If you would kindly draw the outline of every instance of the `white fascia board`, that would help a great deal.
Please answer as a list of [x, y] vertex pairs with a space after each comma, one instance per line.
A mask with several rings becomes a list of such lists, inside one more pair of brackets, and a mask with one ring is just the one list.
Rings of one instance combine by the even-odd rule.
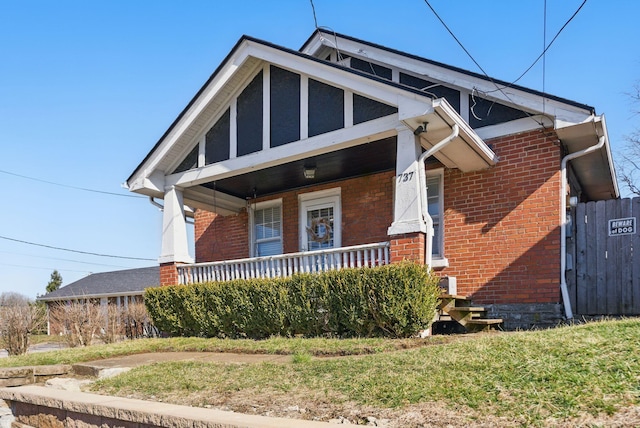
[[345, 90], [365, 95], [370, 98], [396, 107], [398, 100], [398, 96], [405, 92], [401, 89], [342, 70], [330, 65], [323, 64], [314, 59], [301, 57], [249, 40], [245, 40], [236, 51], [235, 55], [229, 59], [219, 74], [207, 87], [166, 137], [133, 179], [131, 189], [139, 189], [148, 184], [139, 179], [146, 178], [147, 171], [154, 171], [163, 158], [168, 154], [174, 144], [191, 125], [229, 80], [239, 67], [250, 57], [256, 58], [310, 77]]
[[439, 116], [448, 121], [450, 125], [457, 124], [459, 128], [459, 134], [470, 147], [482, 157], [489, 166], [495, 165], [498, 161], [498, 157], [496, 155], [486, 144], [483, 140], [455, 110], [444, 98], [440, 98], [433, 101], [434, 109]]
[[127, 183], [129, 191], [143, 194], [151, 196], [156, 196], [158, 193], [164, 195], [165, 189], [165, 175], [163, 171], [156, 170], [149, 174], [147, 170], [143, 170], [143, 173], [138, 176], [134, 181]]
[[[494, 84], [489, 81], [444, 67], [433, 64], [429, 64], [417, 59], [397, 54], [368, 45], [364, 45], [352, 40], [339, 38], [338, 46], [340, 51], [359, 57], [363, 57], [372, 61], [391, 67], [395, 67], [414, 74], [461, 89], [465, 89], [470, 92], [475, 89], [480, 92], [479, 97], [484, 93], [490, 94], [489, 97], [501, 103], [517, 108], [539, 113], [543, 111], [542, 97], [513, 88], [503, 88], [501, 93]], [[579, 107], [566, 104], [559, 101], [546, 98], [544, 107], [545, 113], [560, 117], [566, 120], [581, 122], [585, 116], [592, 113]], [[325, 40], [324, 45], [330, 46]]]
[[154, 152], [152, 156], [148, 159], [144, 168], [140, 168], [133, 180], [138, 187], [141, 183], [139, 178], [146, 178], [146, 174], [150, 171], [154, 173], [157, 166], [170, 150], [178, 138], [191, 126], [193, 122], [231, 77], [247, 58], [243, 53], [242, 47], [249, 42], [245, 41], [233, 57], [229, 59], [220, 72], [216, 77], [199, 96], [181, 118], [179, 122], [172, 128], [169, 134], [165, 137], [160, 145]]
[[596, 123], [600, 121], [602, 132], [605, 138], [605, 142], [604, 147], [606, 151], [607, 156], [609, 165], [609, 170], [611, 173], [612, 182], [614, 189], [614, 195], [616, 199], [620, 197], [619, 189], [616, 172], [613, 162], [613, 158], [611, 152], [611, 148], [608, 135], [608, 131], [604, 114], [596, 117]]
[[540, 122], [546, 127], [554, 127], [554, 122], [546, 116], [538, 115], [529, 117], [518, 119], [511, 121], [494, 125], [487, 126], [475, 129], [477, 135], [484, 140], [488, 140], [499, 137], [540, 129]]
[[166, 176], [167, 185], [174, 185], [182, 187], [189, 187], [246, 173], [306, 158], [317, 155], [374, 141], [396, 135], [398, 122], [397, 113], [382, 118], [316, 136], [295, 142], [246, 155], [193, 170]]
[[352, 92], [362, 94], [368, 97], [390, 105], [396, 106], [398, 96], [406, 92], [406, 91], [383, 82], [379, 82], [336, 67], [332, 65], [319, 62], [315, 59], [302, 57], [284, 52], [271, 47], [249, 42], [250, 44], [245, 53], [250, 56], [298, 73], [305, 74], [309, 77]]

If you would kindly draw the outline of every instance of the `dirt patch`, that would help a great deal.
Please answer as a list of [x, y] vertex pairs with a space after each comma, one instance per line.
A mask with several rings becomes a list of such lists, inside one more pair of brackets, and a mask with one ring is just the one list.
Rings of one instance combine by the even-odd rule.
[[[260, 391], [252, 390], [222, 394], [209, 391], [195, 392], [187, 395], [179, 394], [159, 397], [134, 394], [127, 397], [236, 412], [240, 413], [276, 417], [333, 422], [337, 424], [346, 423], [393, 428], [452, 428], [463, 427], [478, 428], [501, 427], [510, 428], [530, 425], [525, 416], [514, 418], [508, 418], [482, 414], [470, 408], [448, 406], [444, 403], [436, 402], [427, 402], [391, 409], [366, 406], [351, 402], [340, 396], [331, 396], [318, 392], [311, 394], [307, 391], [299, 393], [294, 392]], [[576, 418], [559, 420], [551, 418], [545, 421], [542, 426], [555, 428], [602, 427], [626, 428], [640, 426], [640, 406], [623, 408], [613, 415], [582, 415]]]

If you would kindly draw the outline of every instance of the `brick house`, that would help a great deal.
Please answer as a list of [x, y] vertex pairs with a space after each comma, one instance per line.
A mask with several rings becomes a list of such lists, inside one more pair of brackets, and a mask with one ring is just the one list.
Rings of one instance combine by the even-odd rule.
[[[317, 30], [298, 51], [243, 36], [126, 182], [130, 190], [163, 201], [162, 251], [160, 257], [162, 285], [205, 280], [279, 275], [352, 266], [384, 264], [409, 259], [425, 263], [457, 285], [457, 294], [468, 295], [505, 319], [508, 328], [572, 315], [570, 305], [563, 304], [565, 257], [564, 247], [567, 201], [570, 195], [581, 201], [619, 198], [604, 117], [596, 115], [593, 107], [539, 92], [350, 37]], [[195, 261], [188, 255], [186, 218], [195, 219]], [[508, 320], [527, 319], [522, 325]]]

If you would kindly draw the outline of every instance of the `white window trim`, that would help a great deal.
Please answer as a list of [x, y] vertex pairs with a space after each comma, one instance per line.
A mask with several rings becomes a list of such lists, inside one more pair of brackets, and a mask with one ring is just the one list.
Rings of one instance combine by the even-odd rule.
[[283, 226], [284, 220], [282, 214], [282, 198], [281, 198], [250, 204], [249, 227], [249, 250], [250, 257], [256, 257], [255, 252], [255, 235], [254, 231], [255, 225], [255, 211], [264, 209], [269, 208], [276, 207], [276, 206], [280, 208], [280, 237], [283, 251], [284, 253], [284, 245]]
[[342, 246], [341, 239], [341, 224], [342, 220], [341, 211], [341, 187], [329, 189], [319, 191], [306, 193], [298, 195], [299, 209], [299, 247], [300, 251], [306, 251], [303, 245], [304, 241], [304, 237], [307, 233], [306, 229], [307, 213], [308, 208], [315, 205], [330, 203], [335, 204], [334, 213], [333, 237], [334, 243], [334, 248], [338, 248]]
[[437, 169], [427, 170], [426, 175], [427, 179], [432, 177], [439, 176], [439, 214], [438, 212], [440, 227], [439, 229], [441, 236], [439, 237], [434, 236], [434, 239], [439, 239], [441, 253], [439, 256], [433, 255], [432, 258], [432, 262], [431, 266], [434, 268], [438, 268], [449, 267], [449, 260], [444, 256], [445, 252], [445, 244], [444, 205], [444, 168], [439, 168]]

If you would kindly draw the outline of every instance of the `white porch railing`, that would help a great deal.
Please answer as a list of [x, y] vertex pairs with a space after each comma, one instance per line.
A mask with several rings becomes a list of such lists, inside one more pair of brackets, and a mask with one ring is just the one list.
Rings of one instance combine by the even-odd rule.
[[292, 253], [279, 255], [194, 264], [178, 266], [179, 284], [187, 284], [214, 281], [223, 281], [237, 279], [287, 277], [297, 273], [314, 273], [353, 267], [371, 267], [389, 264], [389, 242], [379, 243], [312, 251]]

